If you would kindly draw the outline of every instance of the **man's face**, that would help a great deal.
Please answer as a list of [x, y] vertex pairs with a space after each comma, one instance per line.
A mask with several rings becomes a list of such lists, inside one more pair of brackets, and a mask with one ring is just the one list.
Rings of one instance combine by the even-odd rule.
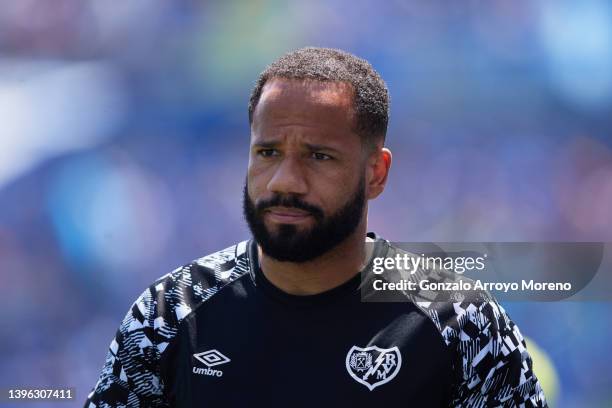
[[360, 137], [354, 130], [353, 96], [352, 87], [343, 83], [294, 80], [273, 78], [266, 83], [253, 117], [248, 174], [244, 192], [244, 212], [253, 236], [266, 254], [280, 261], [301, 262], [313, 259], [327, 252], [352, 234], [363, 218], [366, 200], [365, 173], [365, 153]]

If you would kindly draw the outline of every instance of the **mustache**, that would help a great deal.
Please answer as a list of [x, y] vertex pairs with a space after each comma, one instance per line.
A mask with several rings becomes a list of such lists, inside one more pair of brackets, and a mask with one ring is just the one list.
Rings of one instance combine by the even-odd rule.
[[276, 194], [268, 199], [262, 200], [258, 203], [257, 203], [255, 207], [258, 212], [262, 212], [266, 209], [272, 207], [279, 206], [298, 209], [308, 212], [316, 218], [320, 219], [324, 217], [323, 211], [318, 207], [306, 202], [294, 195], [282, 195]]

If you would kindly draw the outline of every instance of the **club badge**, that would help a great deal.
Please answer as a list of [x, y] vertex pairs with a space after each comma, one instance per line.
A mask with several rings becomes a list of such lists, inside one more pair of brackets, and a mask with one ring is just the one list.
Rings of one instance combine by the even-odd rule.
[[392, 380], [398, 374], [402, 361], [400, 352], [397, 346], [386, 349], [375, 346], [371, 346], [364, 348], [353, 346], [346, 355], [346, 369], [353, 379], [364, 385], [371, 391], [375, 388]]

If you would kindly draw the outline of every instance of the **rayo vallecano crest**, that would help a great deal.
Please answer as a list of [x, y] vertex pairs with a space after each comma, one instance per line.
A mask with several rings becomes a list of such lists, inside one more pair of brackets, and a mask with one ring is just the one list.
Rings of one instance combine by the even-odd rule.
[[396, 376], [400, 369], [402, 361], [400, 352], [397, 346], [386, 349], [375, 346], [369, 346], [364, 348], [353, 346], [346, 355], [346, 368], [349, 374], [358, 382], [366, 386], [371, 391], [375, 388], [388, 382]]

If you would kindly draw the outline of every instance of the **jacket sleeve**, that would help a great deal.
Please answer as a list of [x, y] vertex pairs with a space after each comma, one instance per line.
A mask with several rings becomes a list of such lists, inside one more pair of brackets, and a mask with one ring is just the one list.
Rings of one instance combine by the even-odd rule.
[[107, 407], [129, 407], [148, 408], [169, 407], [173, 401], [167, 401], [171, 394], [166, 387], [171, 387], [172, 377], [167, 371], [171, 361], [171, 345], [178, 335], [181, 322], [200, 304], [210, 298], [223, 286], [237, 279], [249, 270], [248, 259], [246, 255], [247, 241], [238, 244], [188, 263], [161, 277], [139, 296], [124, 318], [111, 343], [99, 378], [84, 404], [84, 408]]
[[532, 360], [526, 349], [526, 344], [517, 326], [509, 317], [503, 308], [495, 299], [486, 302], [478, 303], [454, 303], [456, 321], [447, 340], [456, 351], [454, 364], [456, 375], [456, 386], [453, 393], [452, 407], [548, 407], [539, 381], [533, 371]]
[[125, 316], [111, 343], [99, 378], [84, 404], [84, 408], [103, 407], [167, 407], [163, 394], [163, 383], [160, 376], [160, 355], [167, 344], [159, 333], [159, 328], [164, 325], [164, 318], [161, 314], [163, 302], [159, 302], [156, 295], [155, 284], [142, 293], [134, 303]]

